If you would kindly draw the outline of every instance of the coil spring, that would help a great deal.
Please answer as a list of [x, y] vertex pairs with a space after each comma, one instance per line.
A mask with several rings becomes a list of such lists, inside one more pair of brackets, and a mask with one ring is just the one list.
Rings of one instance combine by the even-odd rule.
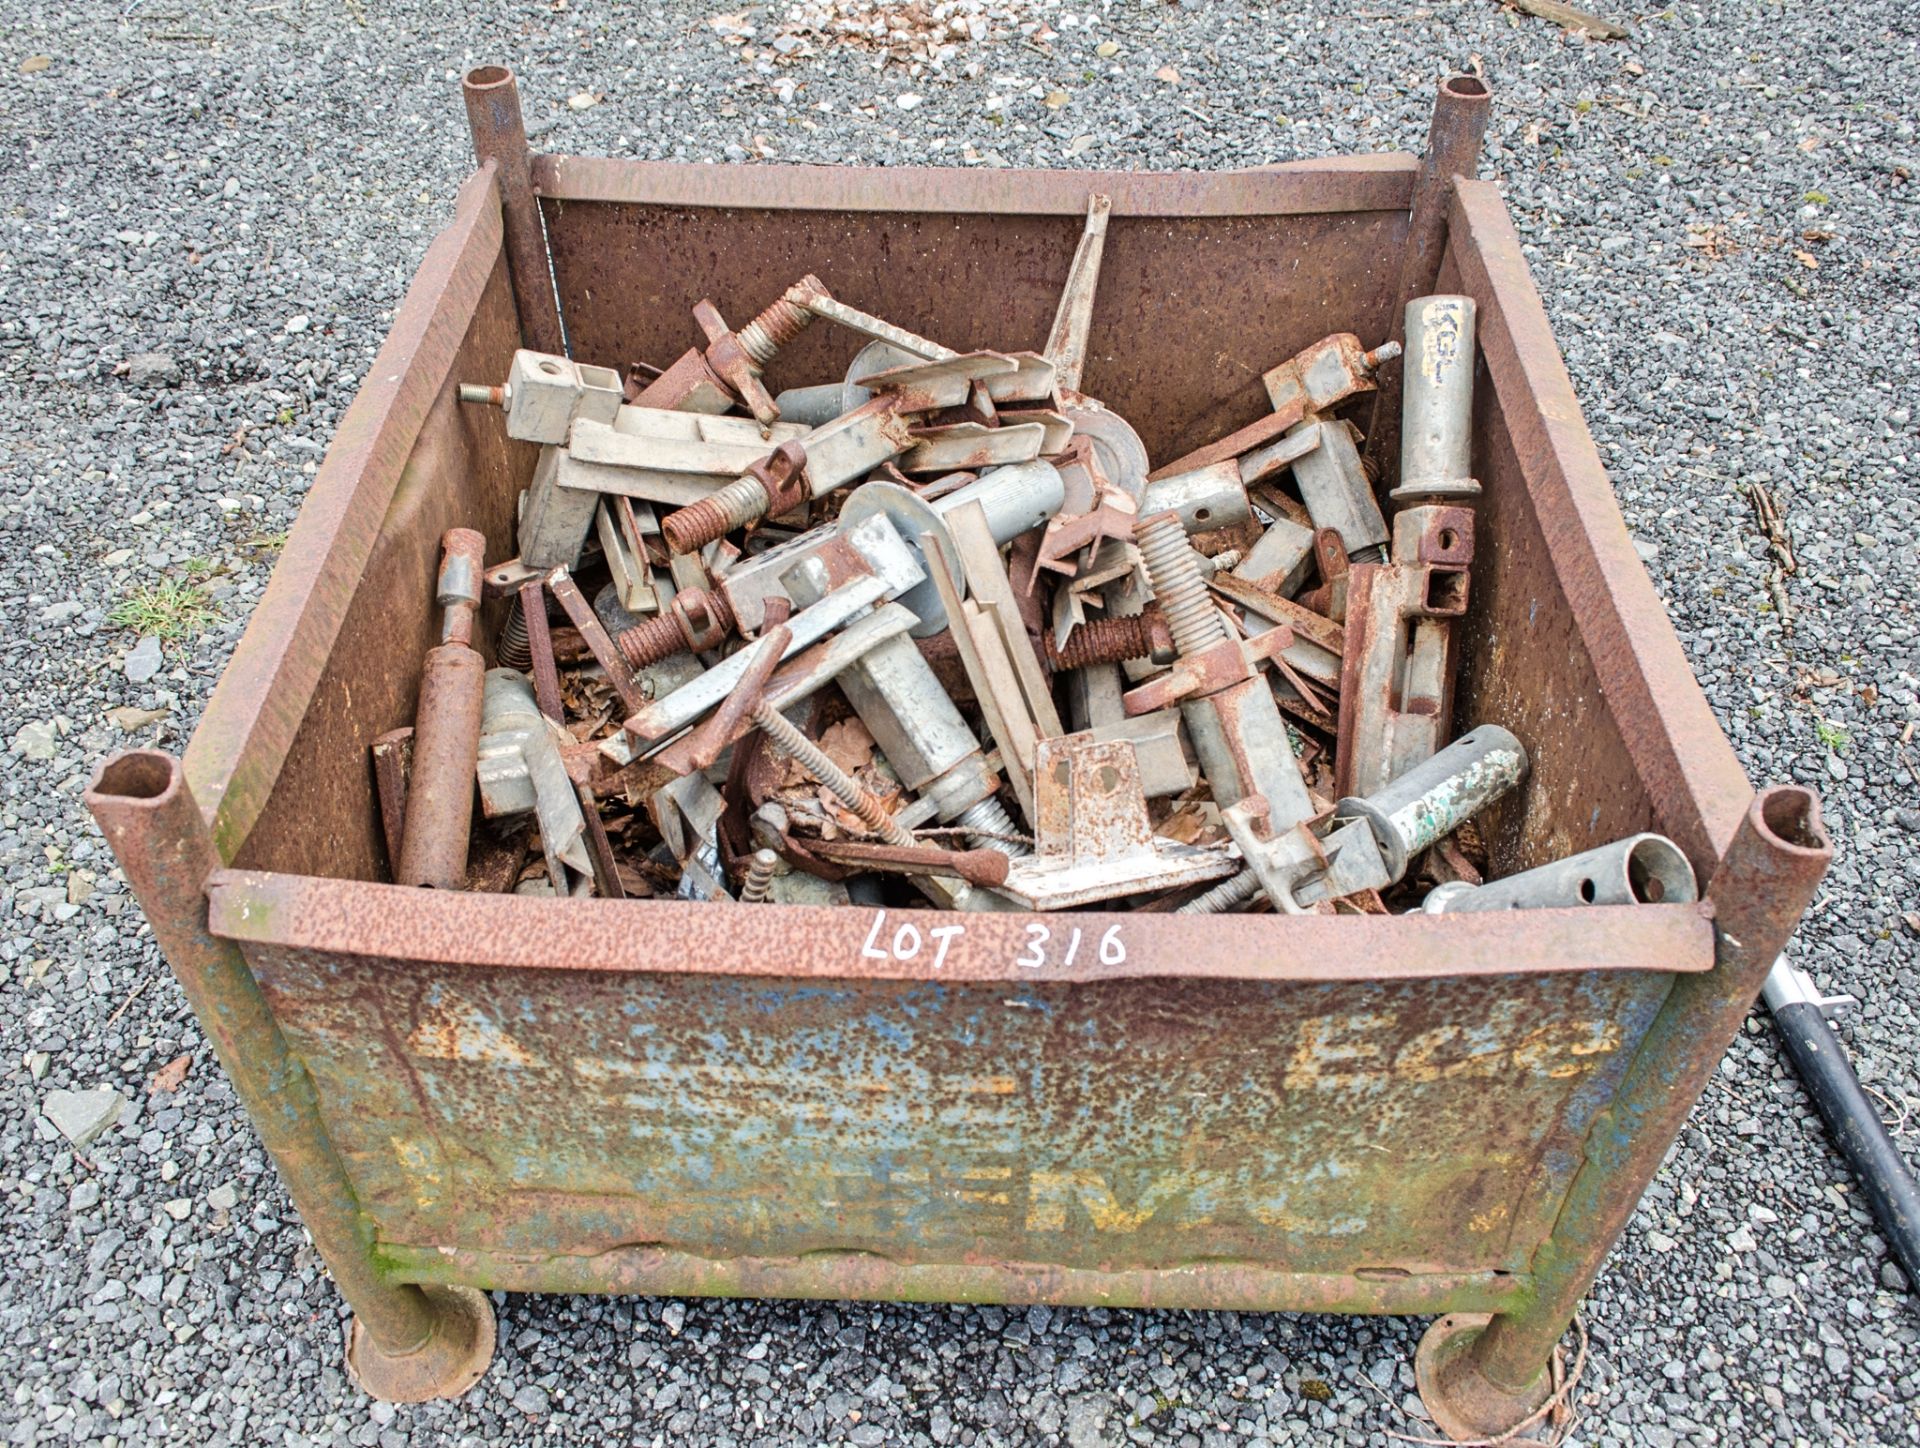
[[496, 640], [496, 658], [501, 666], [525, 672], [532, 668], [532, 658], [526, 621], [520, 599], [516, 595], [512, 600]]

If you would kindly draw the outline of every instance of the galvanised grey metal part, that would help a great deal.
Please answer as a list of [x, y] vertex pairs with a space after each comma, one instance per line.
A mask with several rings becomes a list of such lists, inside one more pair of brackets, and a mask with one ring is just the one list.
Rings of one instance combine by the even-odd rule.
[[[686, 686], [651, 704], [629, 722], [630, 728], [607, 738], [599, 748], [613, 762], [626, 764], [643, 752], [634, 747], [633, 721], [640, 721], [646, 739], [661, 739], [705, 715], [731, 693], [751, 659], [741, 650], [705, 671]], [[886, 598], [887, 583], [869, 574], [849, 582], [796, 613], [791, 623], [792, 639], [784, 657], [789, 657], [864, 613]]]
[[[900, 485], [878, 480], [861, 485], [848, 496], [841, 513], [843, 525], [880, 516], [890, 519], [909, 548], [918, 556], [925, 536], [935, 537], [953, 578], [964, 586], [965, 571], [946, 524], [947, 515], [970, 503], [980, 503], [996, 543], [1002, 546], [1054, 516], [1065, 502], [1065, 484], [1057, 467], [1043, 459], [988, 470], [972, 482], [929, 503]], [[947, 628], [947, 616], [936, 586], [924, 573], [921, 580], [899, 598], [920, 620], [912, 635], [927, 638]]]
[[1336, 806], [1335, 819], [1365, 818], [1373, 828], [1393, 878], [1403, 876], [1410, 858], [1433, 844], [1524, 779], [1529, 765], [1526, 751], [1515, 736], [1499, 725], [1481, 724], [1370, 796], [1343, 798]]
[[1658, 834], [1642, 833], [1477, 886], [1460, 882], [1441, 885], [1427, 895], [1422, 907], [1427, 913], [1661, 903], [1684, 903], [1698, 899], [1698, 885], [1690, 863], [1671, 841]]
[[1481, 487], [1472, 477], [1470, 454], [1475, 357], [1476, 308], [1472, 298], [1461, 295], [1432, 295], [1411, 300], [1406, 307], [1406, 353], [1403, 371], [1402, 443], [1400, 481], [1390, 496], [1395, 500], [1461, 501], [1478, 495]]

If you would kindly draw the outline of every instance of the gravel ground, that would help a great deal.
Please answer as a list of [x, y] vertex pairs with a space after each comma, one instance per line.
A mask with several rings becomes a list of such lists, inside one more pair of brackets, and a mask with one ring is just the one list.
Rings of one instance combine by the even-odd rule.
[[[181, 745], [244, 623], [321, 454], [469, 160], [456, 77], [488, 59], [519, 68], [537, 145], [688, 160], [1209, 167], [1419, 145], [1436, 76], [1482, 63], [1498, 89], [1487, 169], [1505, 187], [1621, 502], [1696, 670], [1753, 778], [1818, 785], [1842, 852], [1801, 941], [1821, 984], [1870, 1002], [1841, 1025], [1862, 1073], [1901, 1115], [1920, 1095], [1915, 1069], [1916, 783], [1920, 498], [1912, 484], [1920, 346], [1914, 294], [1920, 161], [1911, 108], [1920, 12], [1866, 1], [1688, 4], [1633, 19], [1631, 40], [1591, 44], [1482, 0], [1384, 1], [1304, 22], [1263, 4], [1065, 10], [1009, 0], [920, 70], [783, 26], [778, 7], [717, 22], [699, 8], [420, 0], [0, 0], [0, 439], [4, 800], [0, 802], [0, 1194], [0, 1421], [12, 1442], [444, 1444], [543, 1439], [702, 1442], [1381, 1442], [1422, 1429], [1408, 1364], [1422, 1323], [1267, 1316], [517, 1298], [502, 1301], [499, 1359], [462, 1402], [397, 1410], [364, 1400], [341, 1377], [340, 1306], [79, 802], [93, 760], [127, 742]], [[1914, 1306], [1761, 1018], [1737, 1042], [1590, 1300], [1594, 1358], [1580, 1392], [1579, 1443], [1908, 1443], [1920, 1438]], [[1783, 624], [1744, 486], [1771, 488], [1798, 553]], [[156, 646], [126, 624], [129, 600], [172, 586], [144, 622], [186, 625]], [[109, 1121], [81, 1158], [46, 1116]]]

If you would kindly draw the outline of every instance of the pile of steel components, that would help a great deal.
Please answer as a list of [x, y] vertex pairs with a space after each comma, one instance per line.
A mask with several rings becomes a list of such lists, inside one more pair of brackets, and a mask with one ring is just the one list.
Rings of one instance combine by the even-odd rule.
[[[1468, 607], [1479, 489], [1469, 462], [1475, 307], [1466, 296], [1422, 296], [1406, 307], [1400, 483], [1381, 505], [1345, 405], [1375, 391], [1374, 370], [1403, 349], [1333, 334], [1264, 374], [1272, 411], [1256, 423], [1156, 469], [1127, 421], [1078, 390], [1108, 208], [1097, 196], [1044, 350], [959, 352], [842, 302], [810, 275], [736, 332], [708, 301], [693, 309], [704, 339], [663, 371], [617, 371], [521, 350], [503, 384], [463, 385], [463, 401], [503, 408], [508, 435], [542, 449], [520, 511], [517, 559], [485, 569], [478, 532], [449, 532], [439, 579], [444, 641], [427, 655], [416, 722], [373, 746], [388, 845], [399, 883], [437, 888], [794, 903], [928, 904], [965, 910], [1452, 911], [1695, 898], [1693, 875], [1677, 848], [1646, 834], [1492, 883], [1471, 820], [1525, 778], [1525, 749], [1493, 720], [1448, 741], [1461, 620]], [[770, 395], [761, 374], [785, 343], [818, 321], [866, 339], [841, 379]], [[489, 598], [502, 599], [490, 670], [476, 647], [476, 619]]]

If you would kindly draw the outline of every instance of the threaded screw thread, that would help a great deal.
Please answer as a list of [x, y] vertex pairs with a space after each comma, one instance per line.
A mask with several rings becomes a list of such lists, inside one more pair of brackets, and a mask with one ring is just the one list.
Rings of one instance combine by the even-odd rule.
[[1126, 617], [1089, 619], [1077, 626], [1060, 647], [1054, 647], [1051, 632], [1045, 638], [1049, 662], [1054, 670], [1068, 670], [1150, 656], [1154, 650], [1152, 620], [1147, 614]]
[[1388, 551], [1385, 544], [1375, 544], [1353, 552], [1349, 560], [1351, 564], [1383, 564], [1387, 561]]
[[796, 291], [819, 292], [822, 288], [817, 278], [809, 274], [794, 288], [774, 302], [740, 329], [736, 336], [756, 368], [770, 364], [780, 348], [792, 340], [814, 320], [814, 315], [793, 298]]
[[991, 796], [971, 806], [957, 817], [956, 823], [970, 832], [969, 843], [977, 848], [991, 848], [1014, 859], [1031, 854], [1030, 847], [1018, 841], [995, 837], [1020, 834], [1015, 823], [996, 797]]
[[1211, 601], [1202, 570], [1201, 556], [1193, 549], [1176, 513], [1166, 512], [1138, 521], [1134, 533], [1156, 598], [1166, 617], [1176, 650], [1183, 658], [1231, 639], [1225, 623]]
[[[641, 669], [682, 652], [692, 651], [696, 643], [688, 634], [681, 613], [671, 608], [654, 617], [614, 635], [614, 641], [631, 668]], [[722, 637], [735, 633], [738, 620], [725, 595], [717, 591], [705, 592], [706, 605]]]
[[1243, 559], [1243, 552], [1239, 549], [1226, 549], [1212, 556], [1209, 561], [1215, 574], [1227, 572], [1238, 566]]
[[687, 649], [686, 641], [672, 615], [663, 614], [616, 634], [614, 641], [631, 668], [638, 669], [646, 667]]
[[1173, 914], [1199, 915], [1222, 913], [1233, 906], [1251, 899], [1261, 889], [1258, 875], [1252, 868], [1247, 868], [1215, 886], [1205, 893], [1177, 908]]
[[751, 717], [775, 752], [795, 762], [888, 844], [905, 845], [916, 843], [910, 833], [893, 819], [881, 801], [847, 774], [796, 726], [770, 704], [763, 701], [755, 707]]
[[765, 487], [757, 478], [749, 476], [737, 479], [699, 502], [677, 510], [662, 520], [662, 533], [673, 552], [683, 554], [692, 552], [738, 528], [743, 528], [765, 516], [770, 503]]
[[738, 898], [739, 904], [765, 904], [771, 897], [771, 886], [780, 858], [773, 850], [764, 848], [755, 851], [749, 860], [744, 880]]
[[532, 668], [532, 659], [527, 624], [520, 599], [515, 595], [498, 634], [495, 645], [496, 658], [501, 666], [525, 672]]

